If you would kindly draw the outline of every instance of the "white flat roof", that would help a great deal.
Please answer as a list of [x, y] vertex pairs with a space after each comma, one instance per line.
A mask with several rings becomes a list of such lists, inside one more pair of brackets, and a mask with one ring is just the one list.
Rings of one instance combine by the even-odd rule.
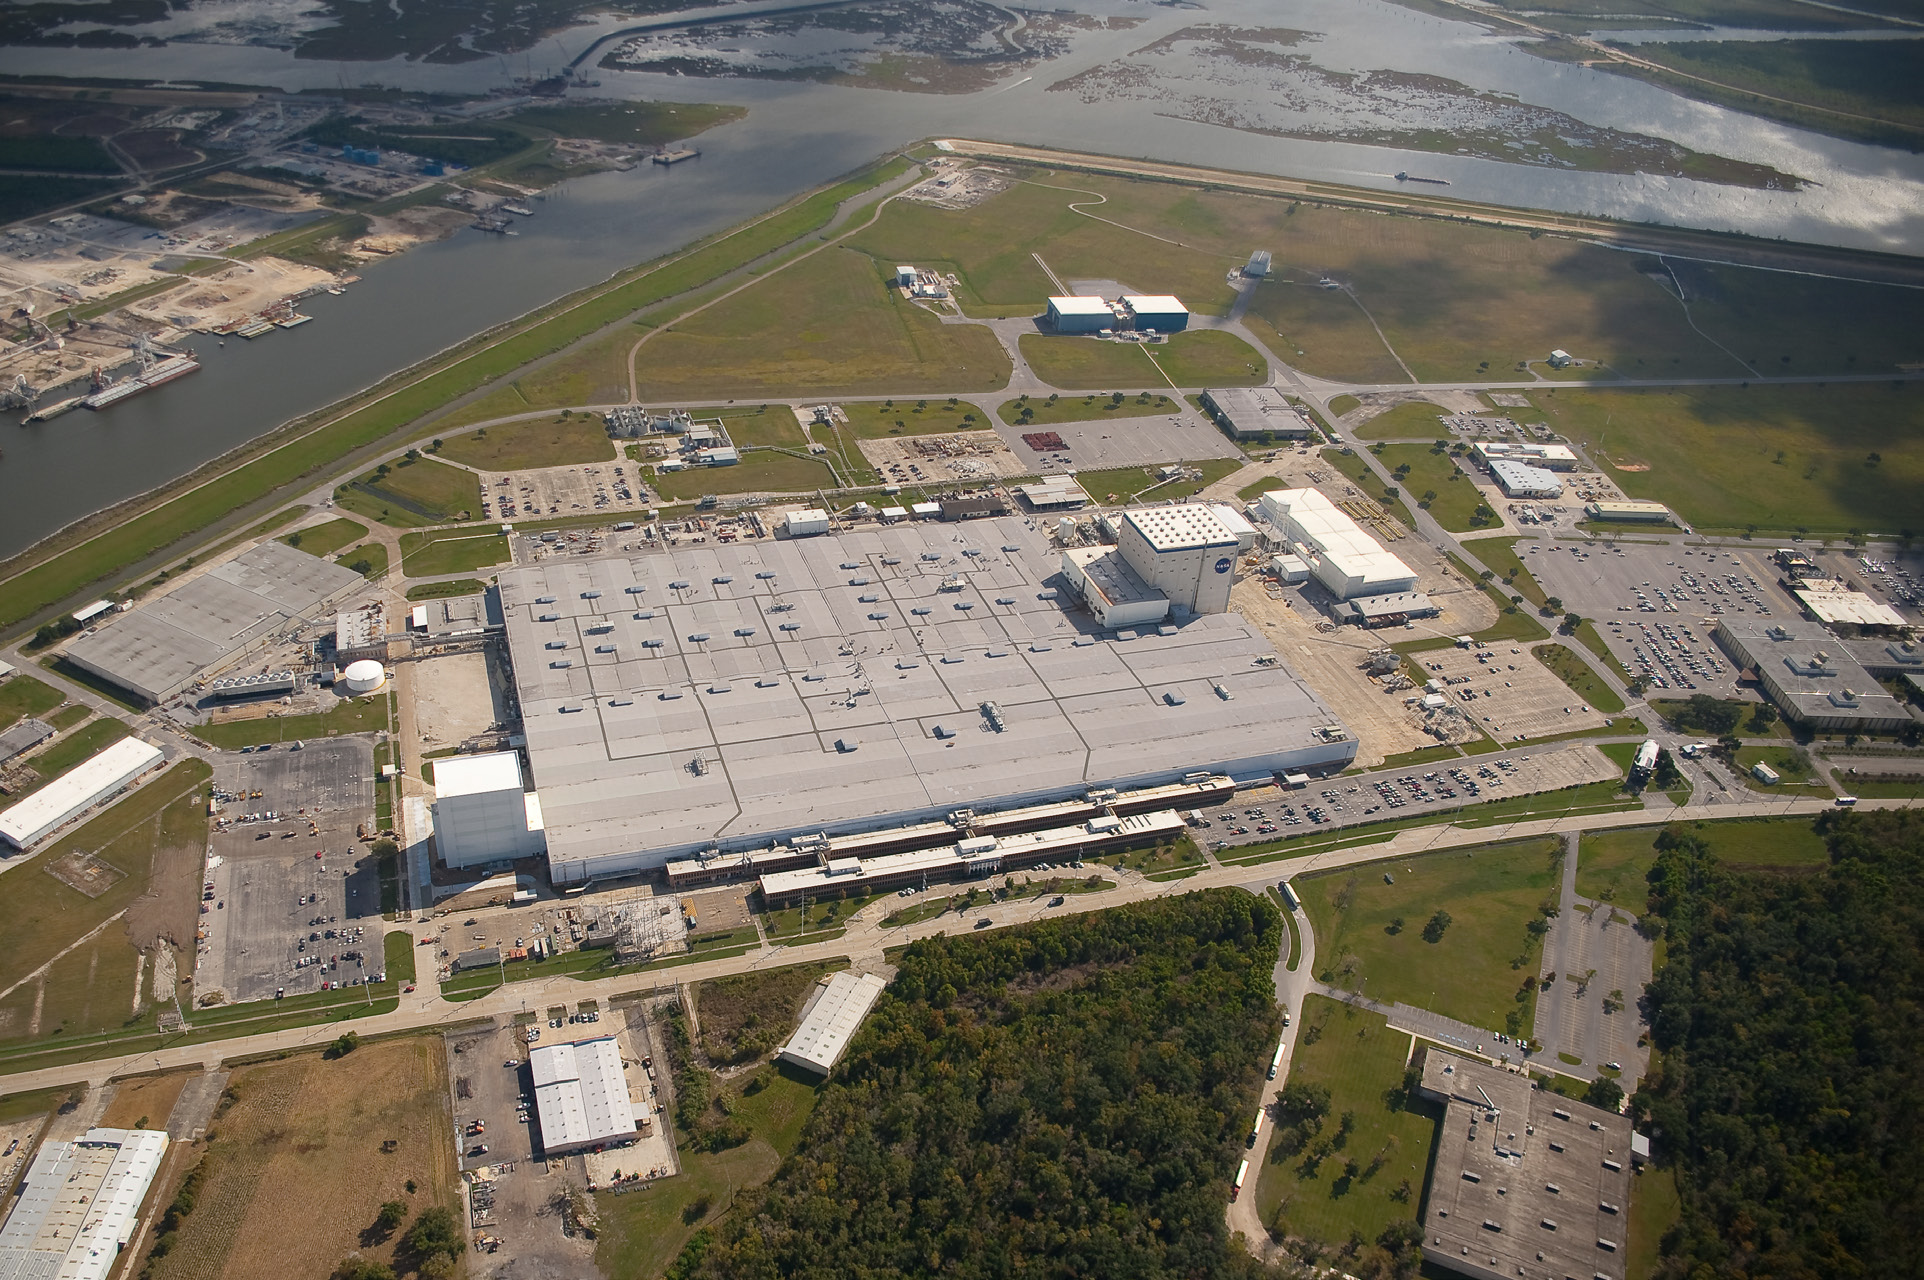
[[1386, 549], [1320, 491], [1312, 487], [1264, 493], [1259, 503], [1271, 521], [1281, 524], [1285, 517], [1301, 531], [1301, 539], [1345, 576], [1374, 582], [1416, 577], [1407, 564]]
[[616, 1038], [609, 1037], [538, 1047], [529, 1056], [544, 1149], [562, 1151], [630, 1137], [637, 1131]]
[[1558, 492], [1562, 486], [1562, 481], [1556, 474], [1544, 468], [1504, 458], [1490, 458], [1488, 464], [1494, 478], [1507, 490], [1518, 490], [1532, 492]]
[[161, 1131], [94, 1128], [74, 1142], [49, 1141], [40, 1148], [0, 1233], [0, 1277], [14, 1280], [105, 1280], [118, 1261], [121, 1249], [134, 1235], [141, 1205], [158, 1170], [168, 1144], [168, 1136]]
[[1833, 590], [1807, 584], [1792, 591], [1814, 616], [1824, 622], [1873, 626], [1900, 627], [1907, 625], [1902, 616], [1889, 606], [1864, 593], [1846, 590]]
[[1099, 296], [1052, 296], [1048, 298], [1049, 308], [1059, 314], [1070, 315], [1096, 315], [1109, 316], [1113, 314], [1109, 303]]
[[1175, 506], [1132, 509], [1123, 512], [1123, 520], [1134, 527], [1153, 550], [1159, 553], [1238, 545], [1237, 532], [1226, 524], [1214, 504], [1192, 503]]
[[523, 787], [519, 756], [514, 750], [477, 755], [445, 757], [434, 761], [434, 783], [436, 798], [443, 798], [507, 790], [520, 791]]
[[842, 1055], [863, 1020], [885, 989], [887, 983], [877, 975], [844, 972], [831, 975], [825, 987], [809, 1007], [800, 1026], [778, 1055], [783, 1059], [826, 1076]]
[[138, 738], [129, 737], [113, 743], [29, 797], [0, 813], [0, 836], [20, 849], [58, 827], [61, 823], [121, 788], [129, 781], [162, 760], [163, 752]]
[[1187, 308], [1177, 297], [1170, 295], [1124, 295], [1121, 301], [1133, 311], [1139, 313], [1187, 312]]

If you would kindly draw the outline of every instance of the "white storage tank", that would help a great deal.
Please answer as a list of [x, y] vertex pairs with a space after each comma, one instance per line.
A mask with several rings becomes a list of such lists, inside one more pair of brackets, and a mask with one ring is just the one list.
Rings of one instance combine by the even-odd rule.
[[384, 667], [380, 662], [370, 659], [363, 659], [348, 665], [341, 679], [350, 695], [359, 696], [376, 692], [384, 686], [387, 678]]

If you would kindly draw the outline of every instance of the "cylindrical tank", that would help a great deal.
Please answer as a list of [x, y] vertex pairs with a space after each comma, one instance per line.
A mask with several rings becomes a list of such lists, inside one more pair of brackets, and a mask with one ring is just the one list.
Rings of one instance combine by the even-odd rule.
[[386, 682], [386, 671], [381, 663], [371, 659], [362, 659], [349, 665], [344, 672], [343, 680], [349, 693], [356, 696], [372, 693], [380, 689]]

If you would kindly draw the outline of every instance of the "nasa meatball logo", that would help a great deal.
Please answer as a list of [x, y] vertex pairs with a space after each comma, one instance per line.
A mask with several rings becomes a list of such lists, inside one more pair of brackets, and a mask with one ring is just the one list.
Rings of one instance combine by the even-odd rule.
[[1214, 568], [1216, 573], [1223, 574], [1230, 572], [1233, 566], [1233, 560], [1228, 557], [1223, 557], [1216, 562]]

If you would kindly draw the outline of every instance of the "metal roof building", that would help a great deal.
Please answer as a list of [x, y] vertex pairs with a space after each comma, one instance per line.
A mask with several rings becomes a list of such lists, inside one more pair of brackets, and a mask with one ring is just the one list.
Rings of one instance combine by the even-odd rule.
[[500, 590], [534, 783], [541, 800], [551, 875], [562, 884], [644, 869], [711, 849], [739, 851], [808, 832], [835, 835], [1083, 794], [1092, 786], [1143, 786], [1202, 770], [1241, 774], [1342, 765], [1356, 751], [1331, 710], [1278, 660], [1274, 647], [1239, 615], [1219, 614], [1148, 632], [1107, 631], [1056, 586], [1060, 555], [1027, 518], [1004, 517], [958, 525], [903, 521], [809, 539], [691, 546], [613, 558], [559, 558], [502, 572]]
[[0, 763], [4, 763], [29, 750], [53, 736], [56, 731], [51, 725], [32, 717], [27, 717], [0, 733]]
[[361, 574], [272, 540], [258, 544], [164, 596], [103, 624], [95, 634], [77, 639], [67, 647], [65, 656], [80, 667], [154, 704], [164, 701], [191, 685], [204, 669], [232, 663], [264, 647], [296, 620], [330, 612], [333, 604], [366, 584]]
[[1577, 455], [1567, 445], [1524, 441], [1477, 440], [1470, 444], [1472, 455], [1478, 462], [1486, 464], [1498, 460], [1507, 460], [1521, 462], [1553, 471], [1570, 471], [1575, 469], [1579, 462]]
[[562, 1154], [633, 1137], [638, 1131], [616, 1037], [608, 1036], [587, 1040], [533, 1048], [529, 1062], [545, 1154]]
[[1410, 592], [1416, 587], [1417, 575], [1399, 557], [1388, 551], [1324, 494], [1312, 487], [1263, 493], [1259, 505], [1264, 516], [1307, 554], [1313, 575], [1340, 600]]
[[24, 849], [61, 827], [69, 820], [116, 793], [163, 760], [163, 752], [138, 738], [128, 737], [115, 742], [33, 794], [0, 813], [0, 838], [17, 849]]
[[1137, 330], [1154, 330], [1161, 333], [1174, 333], [1186, 328], [1189, 318], [1189, 311], [1179, 298], [1169, 295], [1123, 295], [1119, 302]]
[[0, 1233], [0, 1278], [7, 1280], [106, 1280], [137, 1228], [140, 1207], [158, 1171], [169, 1140], [161, 1131], [94, 1128], [74, 1142], [47, 1141], [37, 1154]]
[[540, 852], [543, 825], [535, 795], [524, 790], [519, 754], [511, 750], [484, 754], [446, 757], [434, 762], [434, 828], [436, 849], [448, 867], [461, 868], [517, 859]]
[[1845, 645], [1817, 624], [1799, 620], [1774, 621], [1761, 618], [1723, 616], [1717, 620], [1716, 637], [1738, 665], [1754, 667], [1767, 693], [1788, 721], [1822, 732], [1896, 732], [1916, 722], [1904, 704], [1891, 695], [1852, 655]]
[[1852, 590], [1844, 582], [1823, 578], [1805, 578], [1789, 589], [1814, 619], [1824, 623], [1890, 628], [1901, 628], [1907, 625], [1902, 616], [1890, 606], [1863, 592]]
[[1673, 523], [1674, 518], [1668, 507], [1660, 503], [1636, 501], [1597, 501], [1586, 505], [1584, 513], [1593, 520], [1615, 522], [1658, 523]]
[[1267, 434], [1285, 438], [1306, 438], [1313, 432], [1310, 422], [1284, 395], [1271, 387], [1215, 388], [1205, 390], [1200, 397], [1201, 406], [1222, 429], [1235, 439], [1242, 440]]
[[886, 988], [885, 980], [874, 974], [855, 974], [844, 971], [831, 976], [806, 1009], [800, 1027], [778, 1053], [779, 1059], [826, 1076], [843, 1054], [864, 1019]]
[[1562, 483], [1555, 473], [1545, 468], [1502, 458], [1494, 458], [1487, 463], [1492, 477], [1506, 496], [1513, 498], [1553, 498], [1562, 495]]
[[1095, 332], [1114, 327], [1117, 322], [1112, 306], [1101, 297], [1083, 296], [1053, 296], [1047, 299], [1047, 323], [1058, 332]]

